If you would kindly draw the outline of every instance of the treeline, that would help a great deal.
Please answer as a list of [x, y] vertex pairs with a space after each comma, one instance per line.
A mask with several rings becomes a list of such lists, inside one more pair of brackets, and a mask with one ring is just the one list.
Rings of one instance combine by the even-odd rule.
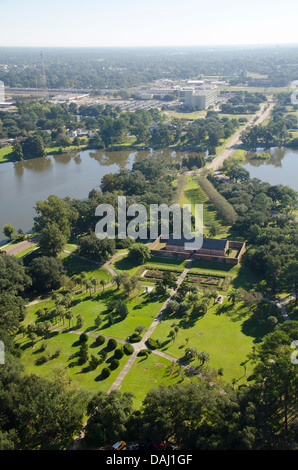
[[223, 113], [232, 114], [252, 114], [256, 112], [260, 109], [260, 103], [268, 101], [267, 100], [266, 96], [260, 93], [254, 93], [244, 92], [240, 91], [235, 93], [233, 97], [229, 98], [226, 103], [222, 103], [220, 107]]
[[205, 119], [197, 119], [183, 129], [181, 129], [181, 144], [186, 143], [190, 145], [208, 149], [210, 155], [214, 154], [217, 147], [223, 139], [229, 138], [239, 127], [239, 121], [235, 118], [230, 119], [226, 117], [221, 117], [216, 111], [208, 110]]
[[297, 207], [298, 199], [297, 193], [292, 188], [282, 185], [271, 185], [256, 178], [250, 178], [249, 173], [243, 181], [231, 182], [220, 181], [212, 176], [208, 177], [218, 191], [234, 209], [237, 214], [237, 219], [230, 228], [247, 242], [247, 249], [243, 257], [243, 262], [264, 279], [264, 288], [272, 295], [283, 292], [294, 293], [298, 302], [298, 224], [295, 218], [294, 212]]
[[220, 214], [223, 219], [230, 225], [234, 224], [237, 218], [237, 214], [234, 209], [232, 205], [217, 191], [213, 185], [207, 178], [203, 176], [199, 176], [197, 179], [200, 186], [207, 195], [210, 200]]
[[13, 151], [16, 159], [39, 156], [43, 156], [45, 148], [57, 147], [64, 148], [81, 145], [84, 141], [85, 146], [95, 149], [105, 149], [123, 143], [142, 144], [152, 147], [167, 147], [173, 145], [197, 147], [204, 149], [208, 148], [210, 154], [214, 154], [217, 146], [225, 139], [231, 136], [239, 126], [239, 121], [234, 118], [220, 117], [215, 111], [208, 111], [205, 118], [196, 120], [191, 125], [175, 118], [166, 121], [166, 116], [156, 108], [147, 110], [139, 109], [133, 112], [127, 111], [122, 111], [120, 107], [109, 105], [104, 106], [96, 104], [78, 106], [74, 103], [55, 104], [36, 100], [17, 103], [17, 111], [13, 113], [9, 112], [0, 112], [0, 138], [14, 138]]
[[[224, 77], [228, 76], [231, 84], [249, 83], [251, 73], [267, 75], [267, 85], [282, 86], [297, 78], [298, 66], [298, 54], [297, 47], [279, 47], [279, 55], [274, 48], [261, 47], [253, 51], [243, 48], [213, 48], [211, 55], [208, 47], [132, 48], [85, 48], [81, 49], [53, 48], [47, 48], [43, 55], [47, 86], [51, 88], [64, 88], [96, 90], [107, 89], [128, 89], [164, 78], [177, 80], [195, 77], [201, 78], [202, 75]], [[6, 65], [5, 70], [0, 70], [0, 80], [4, 81], [6, 86], [15, 87], [21, 87], [42, 88], [42, 81], [40, 51], [33, 48], [1, 48], [1, 62]]]
[[272, 115], [268, 123], [264, 125], [254, 125], [245, 130], [242, 134], [241, 137], [244, 147], [250, 149], [255, 149], [258, 147], [263, 147], [267, 148], [275, 146], [283, 146], [283, 145], [296, 147], [298, 144], [297, 138], [293, 138], [291, 131], [295, 132], [298, 128], [298, 121], [297, 116], [292, 113], [298, 109], [298, 105], [292, 105], [289, 101], [290, 95], [287, 93], [287, 104], [281, 104], [281, 100], [283, 100], [283, 94], [279, 99], [279, 103], [273, 108]]

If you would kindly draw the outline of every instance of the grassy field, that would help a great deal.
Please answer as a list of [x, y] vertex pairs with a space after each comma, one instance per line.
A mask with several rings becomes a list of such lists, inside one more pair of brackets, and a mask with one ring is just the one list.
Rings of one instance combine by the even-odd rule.
[[[128, 356], [124, 355], [117, 369], [111, 371], [111, 375], [106, 379], [102, 379], [101, 372], [104, 367], [108, 367], [115, 353], [107, 350], [107, 342], [101, 346], [96, 346], [94, 338], [89, 337], [88, 341], [89, 353], [98, 357], [101, 350], [106, 349], [108, 355], [105, 363], [100, 364], [95, 370], [88, 369], [88, 363], [79, 365], [77, 355], [79, 351], [79, 336], [71, 333], [62, 333], [52, 332], [49, 338], [36, 342], [32, 349], [31, 342], [24, 338], [19, 338], [18, 343], [22, 351], [22, 355], [21, 359], [27, 373], [33, 373], [50, 378], [55, 376], [58, 371], [64, 371], [67, 375], [77, 387], [96, 393], [101, 390], [106, 392], [112, 384], [122, 368], [128, 360]], [[41, 346], [45, 342], [47, 346], [46, 351], [41, 351]], [[42, 357], [46, 355], [50, 356], [46, 362], [42, 362]], [[60, 354], [58, 357], [53, 357], [59, 348]]]
[[[199, 315], [194, 312], [192, 312], [188, 320], [171, 315], [165, 316], [163, 320], [159, 323], [152, 336], [155, 339], [160, 341], [161, 345], [160, 349], [170, 355], [182, 359], [185, 354], [185, 347], [195, 347], [198, 352], [205, 351], [209, 353], [210, 357], [210, 361], [208, 365], [211, 369], [216, 371], [221, 367], [224, 373], [223, 380], [229, 382], [235, 379], [238, 385], [245, 382], [244, 369], [243, 363], [247, 362], [247, 356], [251, 351], [254, 344], [260, 340], [263, 334], [269, 331], [262, 332], [260, 328], [256, 325], [251, 313], [248, 308], [239, 303], [234, 308], [226, 299], [223, 304], [210, 307], [206, 315]], [[179, 330], [176, 339], [173, 341], [169, 335], [170, 330], [173, 328], [173, 324], [178, 324]], [[247, 374], [252, 370], [252, 365], [249, 361], [246, 365]], [[197, 358], [191, 363], [195, 366], [199, 366], [200, 362]]]
[[[203, 204], [203, 215], [205, 231], [208, 226], [215, 223], [219, 226], [220, 231], [218, 237], [222, 238], [226, 237], [229, 229], [222, 220], [219, 216], [215, 208], [199, 185], [197, 181], [193, 178], [188, 178], [181, 198], [178, 203], [181, 205], [186, 204], [192, 204], [192, 215], [194, 215], [194, 204]], [[206, 236], [206, 232], [204, 235]]]
[[0, 163], [3, 163], [8, 162], [13, 160], [12, 155], [12, 146], [10, 146], [6, 147], [0, 148]]
[[207, 111], [203, 110], [202, 111], [188, 112], [189, 113], [185, 112], [185, 113], [173, 111], [167, 111], [163, 114], [166, 114], [169, 118], [174, 119], [172, 118], [180, 119], [191, 120], [202, 119], [206, 117]]
[[186, 384], [192, 380], [194, 381], [199, 380], [195, 377], [191, 379], [191, 378], [184, 374], [181, 374], [181, 368], [170, 361], [151, 352], [147, 358], [139, 357], [137, 359], [128, 373], [125, 377], [119, 388], [122, 393], [132, 391], [135, 397], [134, 400], [134, 404], [135, 408], [139, 408], [146, 395], [151, 389], [160, 385], [169, 386], [178, 383]]
[[[108, 319], [107, 303], [118, 298], [124, 298], [122, 291], [113, 287], [104, 290], [100, 289], [95, 293], [88, 293], [82, 292], [75, 295], [73, 300], [71, 309], [74, 316], [73, 320], [58, 320], [52, 327], [63, 329], [63, 333], [52, 331], [47, 339], [38, 338], [33, 347], [29, 339], [21, 334], [16, 334], [16, 342], [20, 345], [22, 352], [22, 361], [28, 372], [51, 376], [59, 368], [64, 369], [78, 386], [91, 391], [102, 390], [107, 391], [126, 361], [127, 357], [121, 359], [119, 368], [106, 380], [101, 379], [100, 372], [104, 364], [100, 365], [95, 371], [88, 370], [88, 363], [82, 366], [77, 363], [76, 354], [79, 349], [78, 337], [74, 331], [86, 332], [95, 335], [111, 336], [125, 341], [135, 330], [136, 326], [143, 325], [146, 330], [150, 325], [162, 306], [165, 298], [157, 298], [152, 294], [144, 294], [144, 289], [140, 287], [129, 297], [125, 299], [129, 312], [124, 320], [115, 319], [112, 325]], [[45, 300], [28, 307], [23, 325], [28, 325], [38, 321], [37, 310], [42, 309], [50, 311], [55, 307], [54, 300]], [[103, 347], [96, 347], [94, 342], [95, 338], [90, 337], [88, 343], [90, 344], [89, 353], [97, 355]], [[47, 352], [51, 357], [42, 364], [41, 357], [45, 354], [39, 349], [44, 341], [47, 345]], [[79, 329], [76, 328], [76, 315], [82, 315], [85, 324]], [[95, 326], [94, 321], [99, 314], [102, 319], [102, 324], [99, 328]], [[60, 356], [52, 357], [58, 349], [60, 349]], [[108, 355], [107, 364], [109, 364], [113, 353]]]
[[79, 275], [83, 271], [87, 272], [88, 277], [94, 277], [100, 282], [103, 278], [107, 283], [112, 281], [112, 276], [106, 268], [102, 267], [98, 267], [96, 264], [78, 257], [74, 253], [76, 250], [75, 245], [66, 245], [65, 249], [69, 251], [74, 250], [70, 253], [61, 252], [60, 257], [62, 259], [64, 267], [68, 276], [71, 277], [75, 275]]

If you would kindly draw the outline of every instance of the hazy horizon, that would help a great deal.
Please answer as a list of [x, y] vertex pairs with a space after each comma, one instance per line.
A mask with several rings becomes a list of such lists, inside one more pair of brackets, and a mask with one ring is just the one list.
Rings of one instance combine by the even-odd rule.
[[0, 47], [109, 47], [197, 47], [202, 46], [213, 47], [224, 46], [293, 45], [297, 44], [296, 21], [298, 14], [298, 5], [296, 1], [286, 0], [281, 4], [276, 0], [253, 0], [248, 4], [233, 0], [220, 1], [216, 0], [209, 4], [195, 0], [186, 0], [182, 3], [178, 0], [151, 0], [150, 3], [144, 0], [128, 0], [124, 2], [117, 0], [106, 2], [95, 0], [87, 0], [83, 3], [78, 0], [54, 0], [50, 3], [33, 0], [14, 0], [13, 5], [7, 0], [1, 0], [0, 13], [2, 20], [0, 35]]

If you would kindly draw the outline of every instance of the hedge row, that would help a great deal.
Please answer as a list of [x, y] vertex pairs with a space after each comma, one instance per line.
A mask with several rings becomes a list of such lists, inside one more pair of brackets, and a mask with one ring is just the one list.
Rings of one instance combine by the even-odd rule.
[[230, 225], [234, 224], [237, 218], [237, 214], [234, 209], [232, 205], [218, 192], [212, 184], [207, 178], [203, 176], [198, 176], [197, 180], [199, 184], [202, 189], [207, 195], [209, 199], [213, 204], [224, 220]]

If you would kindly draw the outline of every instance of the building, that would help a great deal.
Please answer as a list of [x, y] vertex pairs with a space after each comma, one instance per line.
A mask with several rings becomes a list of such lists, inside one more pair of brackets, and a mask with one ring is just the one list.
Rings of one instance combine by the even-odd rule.
[[167, 239], [165, 239], [160, 236], [151, 246], [151, 252], [155, 255], [169, 257], [181, 257], [185, 259], [191, 258], [194, 259], [199, 259], [224, 263], [235, 264], [239, 263], [245, 249], [245, 243], [243, 242], [218, 239], [204, 238], [201, 248], [197, 249], [185, 249], [185, 243], [190, 243], [194, 240], [188, 240], [182, 237], [181, 239], [176, 239], [171, 236]]
[[179, 95], [179, 100], [183, 102], [187, 106], [191, 106], [196, 108], [199, 110], [204, 110], [211, 106], [215, 104], [217, 100], [217, 89], [213, 88], [214, 89], [195, 90], [191, 89], [185, 90], [180, 90]]

